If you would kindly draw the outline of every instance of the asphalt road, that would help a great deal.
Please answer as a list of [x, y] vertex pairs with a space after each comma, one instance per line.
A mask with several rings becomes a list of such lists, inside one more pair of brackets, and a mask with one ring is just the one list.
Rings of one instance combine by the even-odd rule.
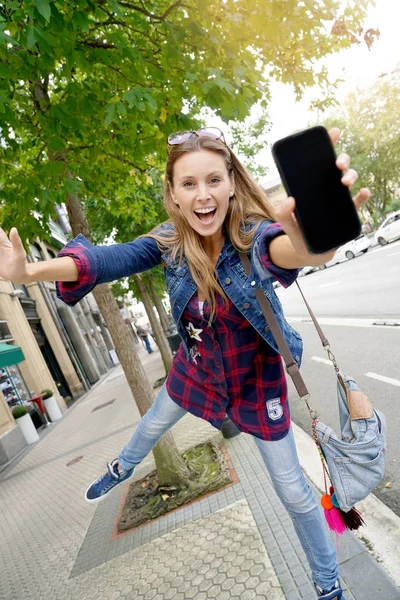
[[[395, 242], [383, 247], [374, 248], [359, 257], [313, 273], [299, 279], [300, 284], [315, 312], [322, 316], [339, 317], [359, 317], [400, 318], [400, 242]], [[276, 289], [284, 305], [286, 314], [293, 316], [306, 315], [306, 309], [296, 287], [295, 285], [286, 290]]]
[[[360, 257], [303, 277], [299, 281], [331, 345], [340, 368], [352, 375], [360, 387], [370, 398], [374, 405], [386, 415], [388, 430], [388, 446], [385, 477], [375, 494], [400, 517], [400, 380], [400, 242], [383, 248], [375, 249]], [[338, 430], [338, 421], [335, 374], [332, 366], [326, 363], [328, 357], [310, 320], [295, 285], [287, 290], [281, 288], [277, 290], [289, 322], [302, 334], [304, 341], [304, 353], [302, 373], [312, 395], [311, 403], [318, 411], [321, 420]], [[294, 388], [290, 382], [290, 402], [293, 421], [310, 433], [310, 420], [307, 409], [299, 400]], [[385, 321], [389, 323], [399, 322], [399, 326], [377, 326], [372, 323]]]

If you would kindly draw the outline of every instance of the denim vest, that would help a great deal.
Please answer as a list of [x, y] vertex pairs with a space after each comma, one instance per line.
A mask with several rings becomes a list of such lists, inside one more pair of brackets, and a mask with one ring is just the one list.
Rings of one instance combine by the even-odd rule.
[[[251, 264], [250, 277], [246, 276], [239, 254], [230, 241], [226, 239], [216, 265], [218, 280], [226, 295], [263, 338], [279, 354], [279, 350], [274, 339], [254, 293], [255, 289], [262, 288], [271, 306], [291, 352], [297, 364], [300, 365], [303, 351], [303, 345], [301, 335], [291, 327], [284, 318], [282, 307], [273, 287], [274, 277], [260, 264], [259, 241], [261, 231], [269, 225], [272, 221], [263, 221], [256, 232], [249, 257]], [[184, 344], [187, 358], [189, 357], [187, 332], [182, 321], [182, 315], [190, 299], [197, 290], [185, 258], [180, 264], [178, 260], [173, 261], [169, 260], [167, 255], [163, 255], [168, 293], [170, 298], [172, 315]]]

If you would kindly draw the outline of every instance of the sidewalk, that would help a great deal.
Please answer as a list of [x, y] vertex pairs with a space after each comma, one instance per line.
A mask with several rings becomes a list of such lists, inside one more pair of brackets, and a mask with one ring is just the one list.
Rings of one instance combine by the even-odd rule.
[[[233, 485], [114, 540], [113, 533], [124, 489], [118, 489], [105, 501], [93, 506], [83, 501], [83, 493], [90, 482], [104, 471], [105, 462], [115, 457], [120, 449], [129, 439], [140, 418], [121, 368], [117, 367], [93, 390], [74, 405], [43, 439], [19, 460], [0, 474], [0, 600], [209, 600], [315, 600], [305, 558], [290, 521], [274, 492], [252, 438], [245, 433], [224, 442], [239, 480]], [[400, 590], [359, 540], [349, 533], [341, 538], [339, 555], [347, 600], [400, 600]], [[172, 430], [177, 446], [182, 450], [211, 438], [222, 440], [221, 434], [206, 422], [187, 414]], [[151, 382], [159, 379], [164, 374], [158, 350], [151, 355], [137, 347]], [[151, 454], [136, 470], [138, 480], [155, 467]]]

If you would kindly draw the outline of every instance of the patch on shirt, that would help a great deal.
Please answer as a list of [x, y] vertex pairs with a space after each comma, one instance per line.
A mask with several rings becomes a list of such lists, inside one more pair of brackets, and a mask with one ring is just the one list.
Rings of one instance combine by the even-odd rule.
[[186, 328], [188, 332], [190, 338], [198, 341], [202, 341], [200, 334], [204, 331], [201, 329], [196, 329], [193, 323], [189, 322], [189, 324]]
[[194, 363], [197, 364], [197, 360], [196, 359], [197, 357], [201, 357], [201, 354], [199, 353], [197, 345], [195, 345], [190, 348], [190, 356]]
[[266, 404], [269, 418], [274, 421], [278, 420], [282, 417], [283, 413], [283, 409], [281, 405], [281, 400], [279, 397], [270, 400], [266, 400]]

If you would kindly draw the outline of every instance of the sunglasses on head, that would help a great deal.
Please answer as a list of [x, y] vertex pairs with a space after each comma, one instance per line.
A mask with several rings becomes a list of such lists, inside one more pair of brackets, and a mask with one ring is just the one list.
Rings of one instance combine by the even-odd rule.
[[178, 145], [186, 141], [194, 135], [198, 137], [209, 137], [215, 140], [222, 140], [226, 147], [226, 143], [223, 132], [219, 128], [213, 127], [205, 127], [197, 130], [189, 131], [180, 131], [170, 134], [167, 140], [169, 146]]

